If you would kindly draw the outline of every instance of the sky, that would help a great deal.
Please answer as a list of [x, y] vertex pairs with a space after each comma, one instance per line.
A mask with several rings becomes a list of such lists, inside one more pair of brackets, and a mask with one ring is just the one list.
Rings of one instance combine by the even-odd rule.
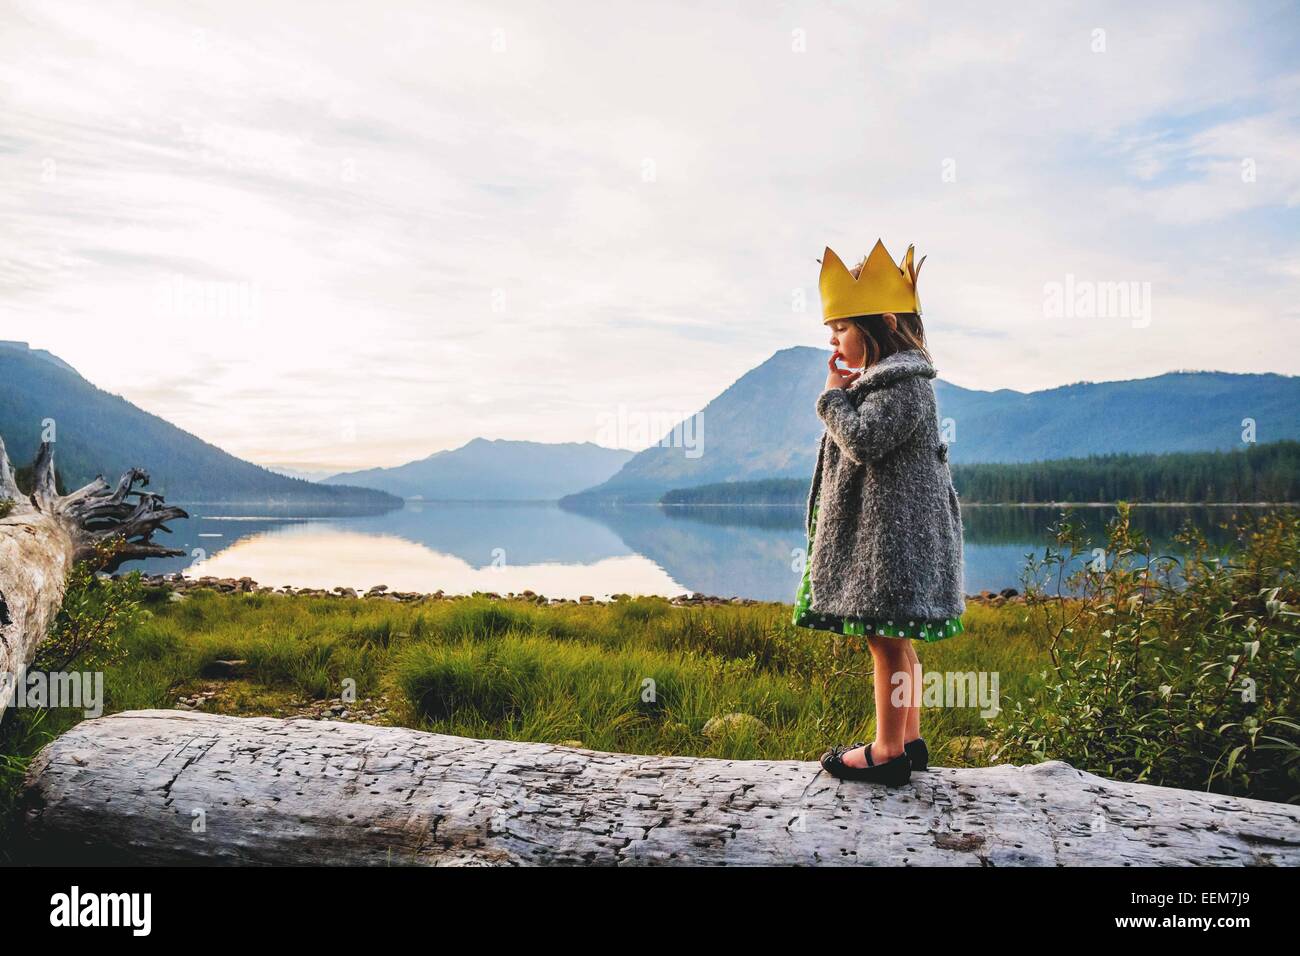
[[1300, 374], [1300, 9], [1294, 3], [630, 3], [56, 2], [2, 2], [0, 21], [0, 336], [54, 351], [91, 381], [239, 456], [267, 465], [321, 472], [400, 464], [480, 437], [645, 447], [644, 430], [616, 423], [690, 415], [780, 348], [829, 346], [817, 297], [818, 260], [828, 244], [851, 265], [880, 238], [898, 259], [912, 242], [927, 259], [918, 284], [929, 346], [941, 379], [969, 388], [1034, 390], [1077, 382], [1147, 377], [1182, 368]]

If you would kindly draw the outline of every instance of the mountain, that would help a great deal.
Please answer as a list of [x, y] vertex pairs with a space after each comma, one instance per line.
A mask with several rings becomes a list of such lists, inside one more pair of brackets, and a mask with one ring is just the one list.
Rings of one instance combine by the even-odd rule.
[[151, 475], [149, 489], [176, 503], [231, 503], [301, 508], [332, 513], [366, 512], [401, 506], [399, 499], [365, 488], [327, 487], [273, 473], [257, 465], [243, 461], [119, 397], [94, 386], [63, 361], [43, 350], [30, 350], [25, 342], [0, 341], [0, 433], [16, 466], [30, 462], [40, 444], [44, 420], [54, 421], [55, 462], [65, 488], [77, 488], [101, 473], [112, 483], [129, 467], [141, 467]]
[[640, 452], [607, 481], [565, 501], [654, 501], [668, 489], [732, 480], [810, 477], [823, 427], [813, 407], [826, 377], [825, 353], [805, 346], [782, 350], [732, 384], [691, 419], [677, 427], [657, 445]]
[[24, 352], [31, 358], [45, 361], [74, 374], [78, 374], [73, 367], [49, 351], [42, 349], [31, 349], [27, 342], [15, 340], [0, 340], [0, 349], [12, 349], [20, 352]]
[[337, 473], [333, 470], [309, 470], [273, 463], [269, 463], [262, 466], [273, 473], [310, 482], [319, 482]]
[[378, 468], [341, 474], [325, 479], [325, 484], [344, 483], [379, 489], [404, 498], [422, 498], [429, 500], [555, 500], [608, 479], [635, 455], [632, 451], [602, 447], [591, 442], [550, 444], [537, 442], [476, 438], [460, 448], [438, 452], [423, 459], [392, 468]]
[[1023, 462], [1112, 453], [1161, 453], [1183, 451], [1227, 451], [1243, 449], [1244, 421], [1255, 422], [1255, 441], [1261, 443], [1300, 438], [1300, 377], [1266, 373], [1235, 373], [1185, 370], [1147, 378], [1104, 382], [1083, 382], [1027, 393], [1006, 389], [989, 392], [970, 390], [937, 380], [936, 389], [941, 418], [951, 416], [955, 423], [955, 439], [950, 446], [951, 461], [965, 463]]
[[[1119, 452], [1146, 453], [1241, 449], [1244, 419], [1254, 420], [1259, 443], [1300, 438], [1300, 376], [1201, 371], [1168, 373], [1149, 378], [1107, 382], [1082, 382], [1034, 392], [969, 390], [935, 378], [934, 383], [941, 423], [951, 418], [950, 459], [953, 463], [1025, 462]], [[824, 426], [815, 413], [815, 401], [825, 385], [827, 351], [802, 346], [783, 349], [736, 381], [698, 412], [699, 453], [679, 436], [693, 437], [697, 430], [685, 422], [657, 444], [635, 455], [613, 478], [564, 500], [570, 504], [656, 501], [665, 491], [719, 482], [785, 478], [810, 479]]]

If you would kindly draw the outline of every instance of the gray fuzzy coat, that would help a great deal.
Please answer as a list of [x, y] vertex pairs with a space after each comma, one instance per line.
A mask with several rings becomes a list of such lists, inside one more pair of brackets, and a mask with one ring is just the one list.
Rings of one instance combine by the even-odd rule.
[[812, 507], [821, 496], [810, 564], [814, 611], [828, 614], [905, 621], [935, 620], [959, 616], [965, 611], [962, 518], [947, 459], [947, 445], [939, 439], [937, 402], [931, 381], [938, 373], [919, 349], [908, 349], [885, 357], [846, 388], [829, 388], [818, 397], [815, 409], [826, 426], [808, 499], [805, 527], [810, 527]]

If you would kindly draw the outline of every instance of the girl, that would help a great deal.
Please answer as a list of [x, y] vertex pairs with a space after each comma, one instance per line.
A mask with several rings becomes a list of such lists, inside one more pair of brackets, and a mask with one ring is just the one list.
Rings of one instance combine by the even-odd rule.
[[[825, 388], [815, 407], [825, 425], [807, 508], [808, 558], [794, 607], [794, 625], [865, 637], [873, 654], [876, 721], [875, 740], [833, 747], [820, 758], [823, 768], [836, 777], [902, 785], [914, 770], [927, 770], [929, 754], [919, 728], [921, 668], [912, 640], [937, 641], [964, 632], [962, 518], [947, 459], [947, 445], [939, 439], [936, 400], [931, 380], [937, 375], [927, 348], [915, 286], [919, 270], [910, 247], [900, 267], [878, 241], [870, 256], [849, 271], [828, 247], [822, 262], [821, 289], [824, 317], [833, 349]], [[893, 690], [898, 683], [904, 692], [895, 706]]]

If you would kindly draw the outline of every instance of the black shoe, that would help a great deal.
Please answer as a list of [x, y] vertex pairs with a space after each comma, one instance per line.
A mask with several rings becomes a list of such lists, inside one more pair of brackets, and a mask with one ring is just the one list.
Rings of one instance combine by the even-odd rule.
[[[821, 765], [828, 773], [840, 779], [880, 783], [893, 787], [908, 783], [912, 768], [910, 758], [906, 752], [882, 764], [874, 764], [870, 744], [854, 743], [856, 744], [837, 746], [823, 754], [821, 758]], [[868, 766], [864, 768], [850, 767], [843, 762], [843, 755], [859, 746], [866, 746], [865, 756]]]
[[[904, 744], [904, 748], [911, 761], [913, 772], [922, 772], [928, 770], [929, 751], [923, 737], [919, 737], [914, 740]], [[849, 749], [865, 746], [865, 742], [855, 742]]]
[[919, 737], [915, 740], [904, 744], [905, 751], [911, 760], [912, 770], [918, 772], [928, 770], [929, 751], [923, 737]]

